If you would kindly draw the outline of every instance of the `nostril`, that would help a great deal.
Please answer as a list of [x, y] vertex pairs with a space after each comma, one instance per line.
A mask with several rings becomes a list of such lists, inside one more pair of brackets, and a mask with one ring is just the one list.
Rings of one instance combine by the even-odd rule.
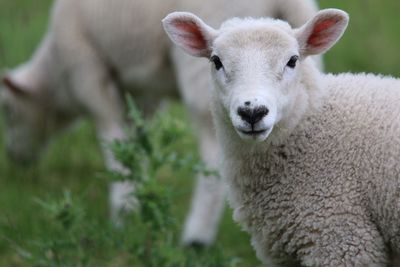
[[259, 106], [259, 111], [265, 115], [267, 115], [269, 113], [269, 109], [265, 106], [261, 106], [260, 108]]
[[247, 107], [243, 108], [243, 107], [238, 108], [238, 115], [245, 121], [252, 125], [258, 122], [269, 113], [269, 112], [268, 108], [264, 106], [260, 106], [253, 109]]
[[249, 123], [251, 123], [252, 117], [252, 109], [245, 107], [247, 108], [239, 107], [237, 112], [240, 117], [245, 121]]
[[269, 111], [267, 107], [263, 106], [259, 107], [258, 107], [254, 109], [253, 113], [254, 119], [254, 123], [257, 123], [259, 121], [269, 113]]

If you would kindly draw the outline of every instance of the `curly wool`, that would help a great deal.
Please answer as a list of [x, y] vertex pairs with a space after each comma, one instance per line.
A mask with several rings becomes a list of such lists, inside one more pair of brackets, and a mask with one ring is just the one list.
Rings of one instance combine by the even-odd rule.
[[[229, 153], [224, 153], [224, 176], [229, 185], [230, 202], [234, 210], [234, 217], [252, 236], [252, 243], [261, 259], [272, 266], [287, 266], [297, 263], [307, 266], [347, 266], [348, 258], [356, 259], [355, 266], [387, 266], [389, 259], [389, 253], [400, 254], [400, 166], [397, 162], [400, 158], [400, 80], [368, 74], [321, 75], [321, 87], [324, 95], [315, 100], [311, 95], [308, 102], [316, 101], [320, 104], [309, 108], [296, 127], [285, 140], [277, 144], [265, 143], [261, 145], [244, 144], [235, 133], [225, 135], [222, 142], [225, 149], [229, 146]], [[301, 259], [298, 263], [294, 259]], [[271, 258], [276, 260], [270, 263]]]

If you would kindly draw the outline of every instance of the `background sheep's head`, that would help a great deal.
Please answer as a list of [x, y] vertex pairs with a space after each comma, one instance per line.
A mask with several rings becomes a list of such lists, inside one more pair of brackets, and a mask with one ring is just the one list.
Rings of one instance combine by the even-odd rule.
[[7, 74], [2, 78], [3, 86], [1, 93], [1, 107], [3, 111], [5, 126], [5, 141], [8, 156], [16, 163], [22, 165], [30, 165], [39, 159], [41, 153], [45, 148], [49, 138], [59, 127], [63, 122], [54, 114], [49, 111], [48, 106], [52, 104], [40, 97], [37, 81], [30, 76], [32, 76], [29, 70], [29, 65], [24, 65], [19, 68]]
[[316, 16], [299, 29], [292, 29], [287, 22], [267, 18], [261, 19], [231, 19], [224, 23], [219, 30], [211, 28], [195, 15], [184, 12], [176, 12], [169, 15], [163, 20], [164, 27], [171, 40], [190, 55], [209, 58], [213, 62], [212, 73], [215, 87], [213, 93], [216, 105], [221, 107], [222, 115], [230, 119], [234, 128], [241, 138], [258, 141], [264, 141], [272, 131], [276, 124], [290, 120], [294, 112], [302, 112], [293, 110], [297, 100], [302, 97], [302, 92], [296, 85], [301, 82], [303, 65], [309, 64], [308, 56], [322, 53], [328, 50], [341, 37], [348, 23], [348, 16], [345, 12], [335, 9], [327, 9], [317, 13]]

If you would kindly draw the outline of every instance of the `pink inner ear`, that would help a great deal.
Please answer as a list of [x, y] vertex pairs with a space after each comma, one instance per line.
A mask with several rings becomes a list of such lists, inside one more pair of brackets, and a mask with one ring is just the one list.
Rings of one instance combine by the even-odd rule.
[[313, 30], [313, 32], [310, 36], [307, 41], [308, 44], [315, 47], [320, 47], [326, 45], [330, 40], [331, 33], [330, 29], [341, 20], [337, 17], [333, 17], [328, 19], [317, 22]]
[[195, 22], [181, 21], [178, 20], [173, 22], [173, 26], [177, 29], [179, 33], [178, 35], [181, 41], [188, 47], [194, 50], [202, 50], [206, 49], [207, 45], [207, 42], [204, 37], [202, 32], [200, 31], [198, 26]]

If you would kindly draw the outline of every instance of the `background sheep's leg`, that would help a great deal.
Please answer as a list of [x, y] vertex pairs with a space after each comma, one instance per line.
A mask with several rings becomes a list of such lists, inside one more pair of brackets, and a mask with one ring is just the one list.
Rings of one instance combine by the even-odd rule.
[[[117, 95], [113, 96], [102, 94], [98, 96], [99, 107], [103, 107], [107, 114], [98, 113], [94, 115], [99, 140], [100, 140], [107, 169], [112, 171], [127, 172], [128, 170], [123, 167], [115, 158], [112, 151], [111, 145], [113, 141], [124, 138], [125, 136], [123, 128], [124, 123], [122, 117], [123, 112], [121, 108], [123, 105]], [[111, 216], [112, 221], [118, 226], [122, 225], [121, 213], [131, 212], [135, 206], [135, 199], [133, 195], [134, 187], [132, 183], [128, 181], [124, 182], [112, 182], [110, 185], [109, 200]], [[100, 88], [100, 92], [103, 89], [110, 93], [119, 91], [118, 90], [111, 81], [109, 82], [105, 82], [104, 88]]]
[[[218, 162], [218, 146], [213, 128], [211, 113], [209, 109], [209, 89], [210, 87], [208, 62], [196, 59], [186, 55], [174, 48], [172, 55], [173, 62], [177, 73], [179, 85], [183, 99], [187, 107], [191, 114], [193, 125], [199, 141], [199, 148], [202, 159], [209, 169], [217, 170]], [[193, 196], [191, 210], [187, 218], [183, 235], [183, 243], [189, 245], [193, 244], [200, 245], [210, 245], [214, 240], [223, 210], [224, 204], [224, 186], [218, 177], [211, 176], [207, 177], [199, 175], [197, 181], [197, 185]]]
[[[134, 196], [132, 194], [134, 190], [133, 182], [125, 181], [123, 182], [111, 182], [109, 190], [109, 202], [110, 206], [111, 218], [114, 224], [118, 226], [122, 226], [122, 220], [121, 213], [125, 213], [134, 210], [136, 203]], [[115, 140], [124, 138], [122, 127], [114, 126], [110, 126], [110, 128], [101, 128], [99, 131], [99, 138], [102, 143], [102, 147], [107, 169], [110, 170], [122, 172], [126, 172], [127, 171], [115, 158], [110, 148], [111, 143]]]
[[[206, 177], [200, 174], [197, 178], [197, 183], [192, 200], [191, 209], [186, 222], [183, 237], [184, 244], [191, 245], [209, 245], [214, 241], [220, 219], [223, 212], [224, 204], [225, 188], [219, 177], [213, 176]], [[199, 136], [200, 152], [203, 160], [209, 169], [217, 170], [218, 154], [218, 147], [212, 125], [211, 118], [202, 118], [200, 121], [198, 117], [196, 120], [197, 121], [196, 125], [200, 127], [198, 131]]]
[[[122, 110], [120, 110], [123, 105], [118, 97], [112, 98], [104, 96], [104, 101], [100, 106], [111, 112], [105, 117], [100, 117], [95, 119], [98, 134], [101, 144], [105, 160], [106, 166], [108, 170], [118, 171], [123, 173], [128, 171], [116, 160], [110, 147], [113, 141], [125, 138], [123, 127]], [[112, 182], [110, 186], [109, 201], [112, 221], [118, 226], [122, 225], [122, 220], [121, 213], [131, 212], [135, 207], [135, 199], [133, 195], [134, 187], [132, 182], [125, 181], [123, 182]], [[111, 81], [106, 90], [111, 91], [118, 92], [117, 89]], [[104, 106], [106, 101], [109, 106]]]
[[[64, 59], [67, 64], [72, 64], [73, 68], [71, 66], [72, 89], [76, 99], [81, 108], [88, 112], [90, 117], [94, 120], [96, 127], [98, 137], [101, 143], [106, 166], [109, 170], [126, 171], [120, 163], [115, 158], [111, 150], [110, 144], [115, 140], [124, 138], [124, 122], [123, 109], [124, 105], [118, 89], [109, 72], [107, 66], [99, 59], [94, 51], [88, 43], [82, 42], [70, 53], [64, 53], [68, 56]], [[110, 200], [111, 214], [113, 221], [117, 224], [121, 223], [119, 215], [121, 211], [128, 211], [134, 208], [134, 197], [130, 195], [133, 190], [133, 185], [128, 182], [115, 182], [110, 185]]]
[[[111, 182], [109, 190], [109, 200], [111, 216], [112, 221], [115, 225], [120, 226], [123, 224], [122, 219], [122, 214], [132, 211], [136, 205], [136, 201], [133, 195], [134, 189], [133, 183], [129, 181], [122, 182]], [[110, 170], [122, 172], [127, 172], [128, 170], [123, 167], [115, 158], [111, 150], [110, 146], [113, 141], [124, 138], [124, 133], [121, 125], [113, 124], [108, 124], [103, 121], [103, 122], [98, 123], [98, 128], [99, 138], [101, 142], [106, 165], [107, 169]]]

